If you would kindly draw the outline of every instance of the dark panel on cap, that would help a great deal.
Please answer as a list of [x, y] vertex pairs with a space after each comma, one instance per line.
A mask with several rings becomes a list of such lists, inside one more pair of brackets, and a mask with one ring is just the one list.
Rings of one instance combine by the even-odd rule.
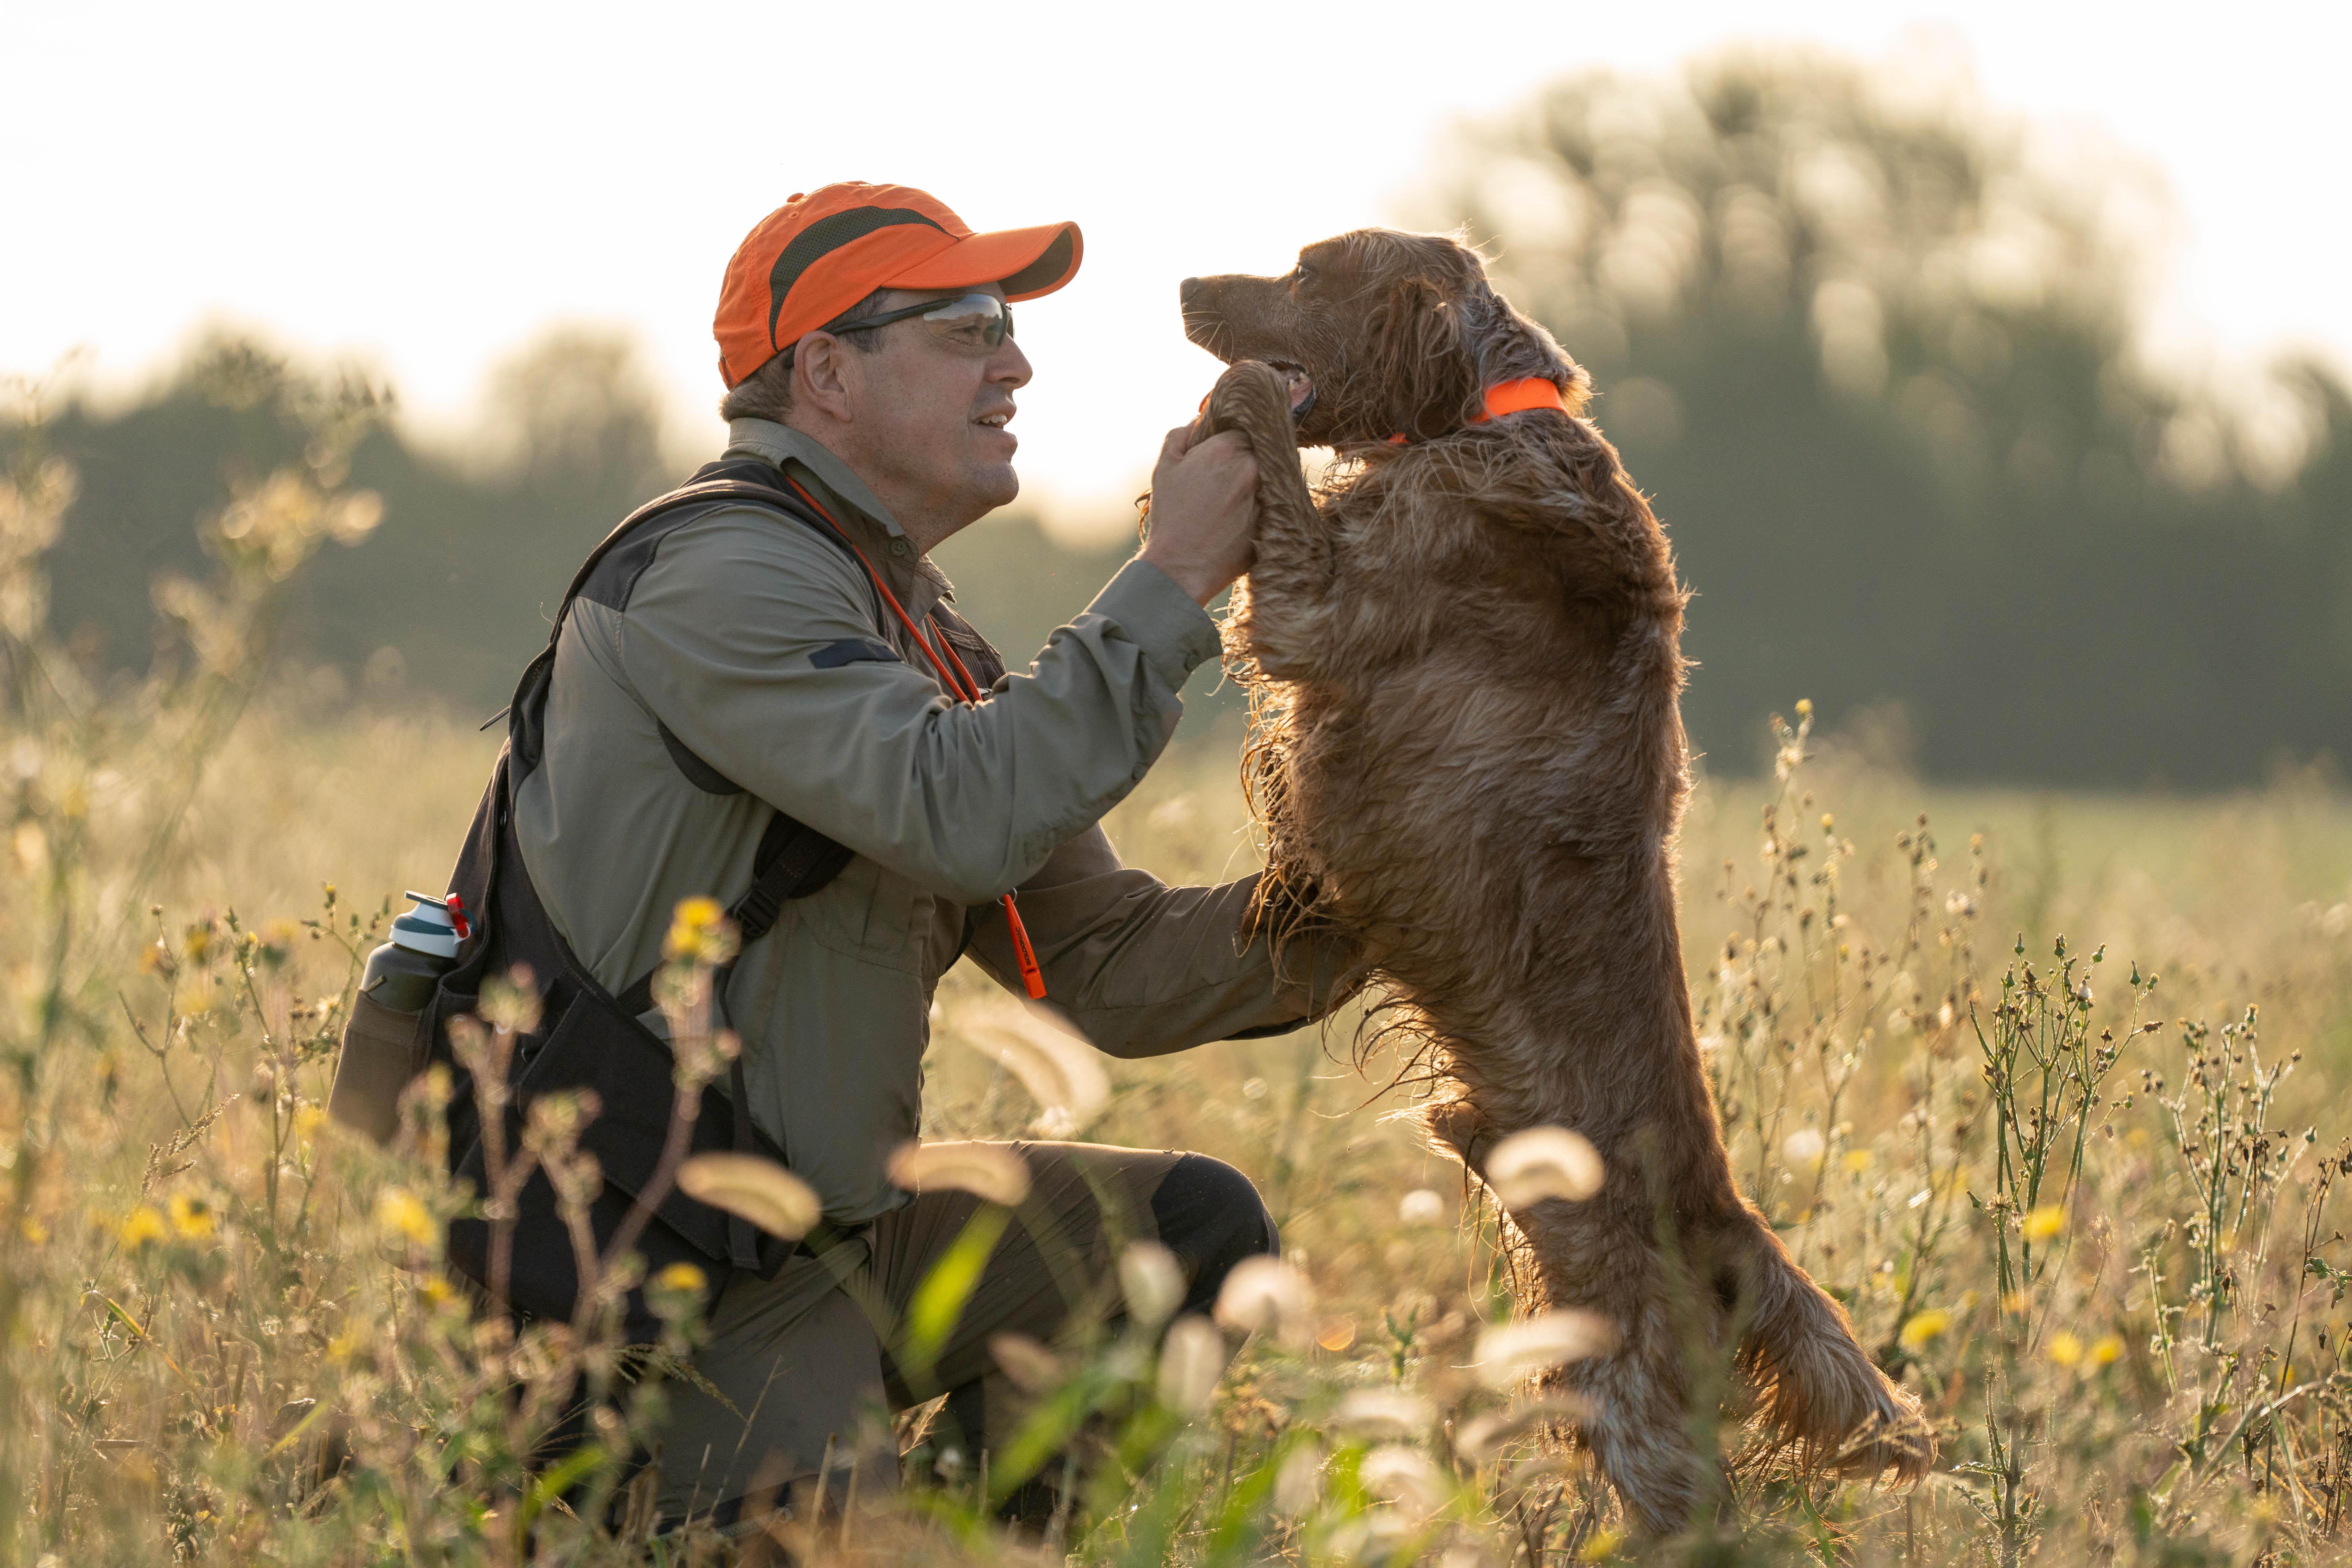
[[789, 292], [809, 267], [833, 250], [890, 226], [920, 225], [946, 232], [937, 221], [913, 210], [868, 206], [851, 209], [818, 219], [794, 237], [780, 254], [771, 270], [770, 343], [774, 347], [775, 324]]
[[1073, 250], [1073, 233], [1066, 227], [1054, 240], [1037, 260], [1001, 281], [1007, 295], [1014, 295], [1046, 287], [1068, 269]]

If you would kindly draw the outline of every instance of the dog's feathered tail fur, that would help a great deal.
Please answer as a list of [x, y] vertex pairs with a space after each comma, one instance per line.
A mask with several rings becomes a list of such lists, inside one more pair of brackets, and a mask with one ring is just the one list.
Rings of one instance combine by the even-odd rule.
[[1865, 1476], [1888, 1472], [1906, 1484], [1922, 1479], [1933, 1456], [1915, 1399], [1890, 1383], [1855, 1340], [1846, 1311], [1796, 1264], [1780, 1239], [1750, 1210], [1741, 1237], [1743, 1300], [1754, 1303], [1739, 1349], [1738, 1366], [1760, 1398], [1763, 1422], [1790, 1447], [1802, 1468]]

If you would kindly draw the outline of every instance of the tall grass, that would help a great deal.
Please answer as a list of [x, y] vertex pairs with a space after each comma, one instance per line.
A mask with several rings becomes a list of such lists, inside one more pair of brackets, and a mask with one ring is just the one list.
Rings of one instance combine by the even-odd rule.
[[[1885, 1365], [1917, 1390], [1944, 1436], [1939, 1472], [1907, 1494], [1790, 1475], [1733, 1422], [1713, 1431], [1738, 1475], [1738, 1507], [1671, 1543], [1628, 1541], [1607, 1493], [1494, 1359], [1509, 1298], [1490, 1209], [1412, 1130], [1377, 1058], [1361, 1073], [1313, 1033], [1109, 1068], [1107, 1087], [1028, 1059], [1017, 1015], [967, 970], [941, 988], [926, 1135], [1068, 1135], [1215, 1153], [1250, 1173], [1280, 1218], [1297, 1280], [1156, 1346], [1136, 1329], [1008, 1351], [1036, 1400], [1033, 1428], [987, 1469], [940, 1462], [916, 1419], [876, 1430], [875, 1465], [910, 1449], [908, 1485], [802, 1507], [763, 1543], [648, 1534], [611, 1460], [646, 1432], [697, 1328], [681, 1292], [666, 1354], [624, 1356], [590, 1321], [512, 1333], [478, 1314], [441, 1266], [446, 1223], [472, 1199], [437, 1179], [429, 1104], [404, 1150], [358, 1145], [319, 1110], [353, 977], [396, 889], [442, 877], [487, 773], [493, 741], [437, 715], [381, 710], [271, 663], [272, 609], [291, 573], [370, 516], [337, 469], [336, 415], [304, 468], [260, 482], [209, 528], [219, 574], [163, 595], [178, 639], [146, 679], [111, 682], [77, 666], [41, 629], [38, 560], [72, 476], [20, 452], [0, 502], [11, 874], [0, 886], [0, 1552], [10, 1562], [702, 1561], [788, 1548], [809, 1560], [1027, 1561], [1038, 1548], [987, 1514], [1024, 1465], [1068, 1466], [1057, 1543], [1084, 1563], [2341, 1561], [2352, 1275], [2337, 1186], [2352, 1167], [2335, 1087], [2352, 1068], [2352, 805], [2312, 777], [2222, 801], [2048, 798], [1929, 790], [1814, 734], [1800, 703], [1762, 778], [1705, 783], [1685, 837], [1685, 922], [1701, 1025], [1739, 1176]], [[1253, 866], [1227, 731], [1167, 759], [1108, 825], [1129, 858], [1177, 879], [1234, 876]], [[583, 1375], [615, 1395], [552, 1472], [543, 1440]], [[533, 1157], [569, 1158], [558, 1126]]]

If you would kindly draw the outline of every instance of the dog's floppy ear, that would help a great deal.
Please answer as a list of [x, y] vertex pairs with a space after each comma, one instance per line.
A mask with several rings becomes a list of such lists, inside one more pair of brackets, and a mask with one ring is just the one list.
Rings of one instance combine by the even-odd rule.
[[1370, 313], [1366, 338], [1374, 358], [1368, 384], [1383, 390], [1391, 402], [1386, 415], [1394, 433], [1420, 440], [1459, 428], [1474, 410], [1480, 386], [1473, 342], [1462, 311], [1439, 286], [1421, 275], [1411, 275], [1396, 280]]
[[1548, 380], [1561, 388], [1570, 414], [1580, 413], [1590, 397], [1590, 376], [1541, 325], [1528, 319], [1490, 288], [1482, 276], [1457, 310], [1477, 373], [1479, 390], [1526, 378]]

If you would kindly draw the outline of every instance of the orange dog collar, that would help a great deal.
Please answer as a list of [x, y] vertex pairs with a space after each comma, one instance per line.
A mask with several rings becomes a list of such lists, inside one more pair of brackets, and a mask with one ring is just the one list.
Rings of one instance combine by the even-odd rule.
[[[1521, 378], [1491, 385], [1483, 395], [1481, 412], [1470, 423], [1479, 425], [1509, 414], [1544, 408], [1554, 409], [1565, 415], [1570, 412], [1562, 393], [1555, 384], [1544, 378]], [[1401, 433], [1387, 438], [1390, 445], [1406, 445], [1408, 438]], [[1211, 395], [1204, 393], [1198, 410], [1205, 414]]]
[[1473, 423], [1483, 423], [1508, 414], [1547, 407], [1566, 414], [1570, 412], [1563, 395], [1553, 382], [1542, 378], [1524, 378], [1498, 384], [1484, 393], [1482, 413]]
[[[1483, 395], [1481, 411], [1470, 423], [1482, 424], [1512, 413], [1548, 408], [1568, 415], [1569, 409], [1560, 389], [1551, 381], [1540, 377], [1515, 379], [1487, 387]], [[1408, 437], [1401, 433], [1387, 438], [1390, 445], [1408, 445]]]

